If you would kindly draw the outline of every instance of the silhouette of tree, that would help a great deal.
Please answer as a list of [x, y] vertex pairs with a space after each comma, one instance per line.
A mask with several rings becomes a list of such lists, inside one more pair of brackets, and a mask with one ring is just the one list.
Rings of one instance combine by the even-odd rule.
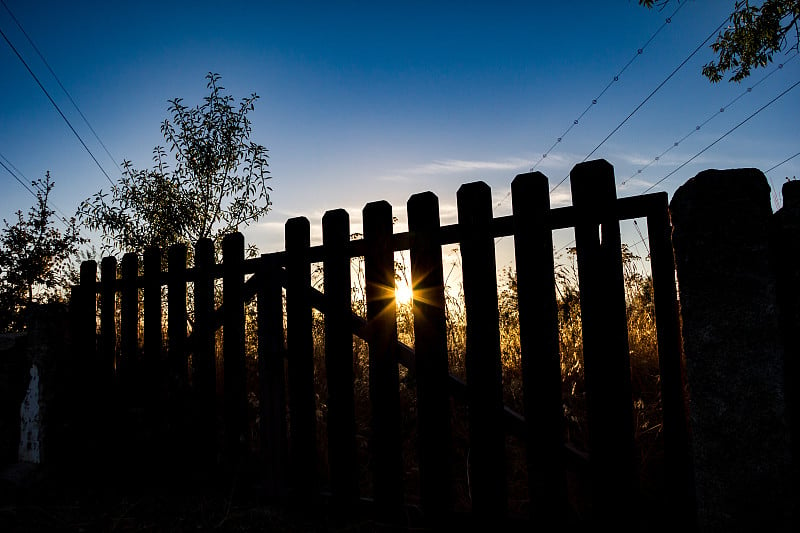
[[21, 211], [16, 211], [17, 221], [12, 225], [3, 219], [4, 228], [0, 231], [0, 331], [22, 328], [23, 324], [23, 313], [28, 304], [36, 299], [43, 300], [60, 299], [59, 289], [65, 286], [70, 275], [69, 258], [78, 252], [78, 246], [87, 241], [79, 235], [75, 218], [66, 221], [67, 227], [64, 234], [55, 228], [53, 219], [54, 211], [47, 202], [54, 184], [48, 171], [44, 180], [36, 180], [31, 183], [36, 190], [36, 202], [25, 217]]
[[[750, 0], [737, 0], [729, 19], [730, 23], [711, 45], [712, 50], [717, 54], [718, 59], [705, 65], [701, 73], [713, 83], [720, 82], [726, 73], [733, 73], [728, 80], [738, 82], [748, 77], [752, 69], [769, 65], [775, 53], [790, 49], [800, 50], [800, 34], [798, 27], [800, 16], [800, 0], [764, 0], [760, 6], [751, 5]], [[655, 6], [662, 7], [671, 0], [639, 0], [639, 4], [651, 8]], [[787, 37], [794, 29], [794, 39], [790, 42]]]
[[218, 74], [210, 73], [206, 76], [209, 93], [201, 104], [191, 108], [184, 105], [181, 98], [168, 100], [171, 117], [162, 123], [161, 132], [173, 157], [174, 168], [170, 167], [167, 151], [162, 145], [154, 148], [152, 169], [139, 170], [128, 160], [124, 160], [122, 177], [109, 194], [101, 191], [81, 203], [77, 215], [89, 229], [101, 231], [102, 246], [105, 252], [122, 251], [142, 252], [146, 247], [154, 245], [164, 247], [179, 242], [191, 244], [201, 238], [210, 237], [216, 240], [221, 236], [257, 220], [268, 212], [271, 207], [267, 148], [250, 140], [251, 123], [248, 117], [258, 97], [255, 93], [242, 99], [236, 107], [232, 96], [224, 94]]

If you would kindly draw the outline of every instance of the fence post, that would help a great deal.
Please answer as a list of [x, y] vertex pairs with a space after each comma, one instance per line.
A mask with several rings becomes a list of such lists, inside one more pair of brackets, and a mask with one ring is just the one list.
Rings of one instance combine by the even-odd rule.
[[363, 209], [364, 240], [366, 247], [364, 268], [366, 283], [369, 361], [369, 385], [372, 410], [372, 443], [375, 463], [374, 474], [374, 498], [379, 513], [395, 518], [403, 503], [403, 485], [399, 401], [399, 374], [396, 350], [397, 340], [396, 307], [394, 296], [395, 289], [392, 217], [391, 205], [386, 201], [370, 202]]
[[243, 265], [244, 259], [244, 236], [239, 232], [224, 235], [222, 243], [223, 267], [223, 355], [224, 376], [223, 378], [224, 396], [225, 433], [226, 441], [225, 458], [229, 466], [237, 472], [241, 466], [246, 449], [247, 429], [247, 404], [245, 354], [245, 316], [243, 287], [244, 281]]
[[195, 322], [192, 335], [193, 339], [192, 380], [193, 395], [197, 402], [195, 416], [197, 427], [199, 454], [210, 464], [216, 464], [218, 439], [217, 422], [216, 333], [214, 321], [215, 299], [215, 251], [213, 239], [203, 237], [195, 245], [195, 272], [193, 298], [194, 298]]
[[772, 215], [769, 187], [766, 178], [757, 168], [703, 171], [677, 189], [670, 204], [682, 320], [683, 343], [690, 391], [690, 409], [699, 525], [701, 531], [789, 531], [787, 485], [796, 481], [788, 478], [790, 462], [784, 399], [784, 351], [780, 335], [775, 282], [769, 252], [769, 221]]
[[80, 450], [79, 456], [88, 464], [90, 472], [92, 472], [99, 453], [103, 451], [98, 426], [91, 416], [96, 410], [96, 403], [101, 400], [92, 397], [91, 392], [95, 389], [97, 372], [97, 314], [96, 287], [97, 265], [95, 260], [81, 262], [79, 287], [73, 293], [73, 299], [77, 300], [76, 325], [76, 342], [73, 347], [75, 354], [73, 358], [79, 368], [75, 385], [77, 390], [78, 426], [76, 433], [76, 445]]
[[331, 490], [334, 498], [334, 510], [346, 513], [357, 499], [359, 493], [354, 395], [353, 356], [353, 339], [350, 318], [352, 313], [351, 300], [350, 258], [346, 249], [350, 233], [349, 216], [346, 210], [338, 209], [324, 213], [322, 220], [324, 250], [324, 296], [326, 304], [325, 317], [325, 359], [328, 393], [328, 460], [330, 467]]
[[517, 276], [517, 288], [524, 405], [531, 518], [546, 523], [554, 523], [567, 515], [568, 505], [564, 451], [564, 433], [561, 366], [552, 233], [549, 222], [550, 200], [548, 178], [540, 172], [517, 175], [511, 184], [514, 228], [514, 245]]
[[285, 358], [283, 316], [282, 271], [279, 256], [275, 254], [262, 254], [257, 295], [259, 376], [260, 394], [261, 443], [266, 466], [266, 482], [267, 498], [278, 498], [286, 485], [287, 435], [285, 384]]
[[499, 320], [494, 239], [491, 232], [492, 214], [492, 202], [490, 187], [482, 181], [461, 185], [457, 193], [458, 217], [466, 314], [466, 369], [469, 418], [472, 510], [480, 525], [486, 525], [505, 518], [507, 513], [507, 497], [505, 443], [503, 420], [502, 373], [500, 355]]
[[415, 363], [417, 382], [417, 410], [418, 416], [420, 485], [421, 501], [426, 520], [439, 527], [445, 524], [452, 511], [452, 468], [451, 464], [452, 438], [450, 422], [449, 375], [442, 254], [439, 236], [440, 224], [438, 199], [433, 192], [412, 195], [407, 202], [408, 220], [410, 236], [410, 256], [413, 297]]
[[300, 501], [305, 498], [313, 498], [317, 492], [316, 424], [313, 358], [313, 318], [310, 297], [311, 284], [309, 254], [310, 240], [310, 228], [308, 220], [303, 217], [288, 219], [285, 226], [287, 287], [286, 294], [288, 379], [290, 428], [290, 451], [291, 479], [294, 496]]
[[586, 386], [591, 467], [593, 472], [593, 518], [598, 524], [618, 527], [620, 515], [628, 517], [627, 523], [636, 523], [639, 506], [635, 500], [637, 479], [633, 419], [632, 395], [625, 295], [622, 262], [620, 227], [616, 212], [616, 191], [613, 167], [604, 159], [577, 164], [570, 174], [573, 204], [579, 214], [575, 227], [583, 340], [584, 376]]
[[685, 362], [681, 345], [680, 323], [675, 278], [675, 265], [671, 234], [672, 230], [669, 214], [667, 193], [660, 193], [651, 206], [647, 221], [658, 351], [664, 440], [664, 467], [665, 489], [664, 516], [670, 529], [689, 532], [697, 530], [697, 521], [689, 424], [688, 403], [686, 387]]

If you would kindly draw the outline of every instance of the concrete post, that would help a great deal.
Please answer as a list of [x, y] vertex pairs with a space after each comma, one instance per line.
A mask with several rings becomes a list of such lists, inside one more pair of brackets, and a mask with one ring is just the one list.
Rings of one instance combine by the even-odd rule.
[[689, 392], [699, 529], [704, 532], [788, 531], [789, 521], [787, 487], [790, 458], [784, 392], [784, 348], [780, 333], [776, 285], [769, 250], [771, 210], [769, 186], [764, 175], [756, 169], [705, 170], [677, 189], [670, 204]]

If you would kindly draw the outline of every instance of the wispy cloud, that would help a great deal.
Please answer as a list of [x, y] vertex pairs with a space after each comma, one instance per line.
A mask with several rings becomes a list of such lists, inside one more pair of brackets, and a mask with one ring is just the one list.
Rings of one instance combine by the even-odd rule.
[[485, 161], [477, 160], [443, 159], [399, 170], [391, 174], [385, 175], [377, 179], [384, 181], [404, 181], [422, 176], [426, 176], [449, 174], [466, 174], [485, 171], [519, 171], [526, 170], [530, 165], [530, 161], [522, 158], [509, 158], [505, 159]]

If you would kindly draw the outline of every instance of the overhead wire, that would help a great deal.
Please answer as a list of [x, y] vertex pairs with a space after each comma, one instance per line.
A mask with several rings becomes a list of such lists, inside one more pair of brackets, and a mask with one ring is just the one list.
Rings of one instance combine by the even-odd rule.
[[798, 56], [798, 53], [794, 53], [791, 57], [784, 62], [777, 65], [777, 66], [758, 81], [743, 91], [729, 102], [721, 107], [704, 121], [693, 128], [681, 138], [675, 141], [667, 148], [645, 165], [635, 171], [626, 179], [620, 182], [620, 186], [624, 186], [629, 181], [660, 160], [665, 155], [678, 146], [693, 134], [700, 130], [713, 119], [723, 113], [744, 96], [751, 93], [753, 89], [762, 83], [779, 70], [782, 70], [787, 64]]
[[680, 11], [687, 2], [679, 2], [678, 6], [670, 16], [666, 18], [664, 22], [636, 52], [633, 56], [611, 80], [583, 111], [556, 140], [542, 155], [533, 167], [529, 168], [532, 173], [549, 154], [580, 121], [593, 106], [597, 104], [600, 99], [609, 89], [614, 83], [618, 82], [622, 75], [627, 69], [638, 57], [642, 55], [645, 49], [666, 26], [672, 22], [672, 18]]
[[4, 0], [0, 0], [1, 3], [24, 36], [42, 61], [61, 89], [67, 97], [105, 152], [117, 168], [121, 169], [119, 165], [88, 120], [75, 101], [67, 90], [46, 59], [14, 14], [7, 5]]
[[[569, 133], [573, 128], [579, 124], [581, 120], [589, 111], [593, 106], [597, 105], [601, 97], [610, 89], [613, 84], [618, 82], [622, 75], [637, 58], [642, 55], [646, 48], [667, 25], [671, 24], [672, 20], [679, 11], [686, 5], [686, 1], [678, 2], [678, 7], [668, 16], [662, 24], [647, 40], [636, 52], [631, 58], [611, 79], [602, 90], [572, 122], [566, 129], [540, 157], [538, 161], [531, 167], [529, 168], [529, 172], [534, 172], [542, 162], [552, 151]], [[500, 200], [496, 203], [496, 207], [500, 207], [505, 200], [511, 195], [510, 189], [507, 194]]]
[[761, 112], [800, 84], [799, 80], [780, 93], [767, 103], [754, 112], [697, 153], [673, 170], [654, 183], [643, 192], [646, 193], [650, 191], [708, 150]]
[[79, 141], [83, 147], [111, 185], [115, 185], [113, 181], [94, 155], [57, 104], [17, 49], [0, 27], [0, 33], [9, 46], [23, 64], [32, 77], [70, 129]]
[[[39, 194], [34, 192], [19, 176], [26, 177], [0, 152], [0, 165], [24, 188], [30, 193], [32, 197], [38, 201], [40, 196], [38, 195], [43, 193], [43, 189], [37, 188]], [[70, 219], [62, 210], [51, 201], [47, 203], [61, 216], [59, 220], [64, 223], [67, 228], [69, 224], [68, 220]]]
[[[629, 113], [627, 117], [620, 122], [598, 145], [583, 158], [582, 162], [586, 161], [638, 111], [648, 101], [695, 55], [700, 51], [711, 38], [719, 32], [719, 31], [730, 18], [726, 16], [719, 26], [712, 31], [679, 65], [673, 69], [671, 73], [654, 89]], [[569, 172], [549, 191], [552, 193], [562, 185], [569, 178]]]

